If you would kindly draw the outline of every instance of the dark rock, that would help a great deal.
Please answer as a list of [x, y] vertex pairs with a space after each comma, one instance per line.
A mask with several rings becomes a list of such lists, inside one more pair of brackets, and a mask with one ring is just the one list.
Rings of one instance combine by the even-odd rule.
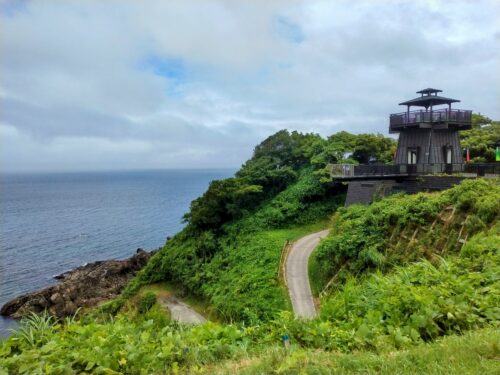
[[140, 248], [133, 257], [123, 260], [112, 260], [92, 262], [55, 276], [61, 282], [52, 286], [14, 298], [3, 306], [0, 311], [0, 315], [20, 318], [32, 312], [38, 313], [45, 310], [58, 317], [72, 316], [80, 307], [94, 307], [106, 300], [117, 297], [127, 284], [140, 269], [146, 265], [153, 252], [147, 252]]

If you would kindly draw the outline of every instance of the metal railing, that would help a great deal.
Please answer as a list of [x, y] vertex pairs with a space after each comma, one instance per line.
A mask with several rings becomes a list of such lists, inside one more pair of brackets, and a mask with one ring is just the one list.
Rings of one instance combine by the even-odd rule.
[[404, 112], [390, 115], [390, 128], [393, 130], [402, 127], [414, 125], [421, 123], [436, 123], [449, 122], [456, 123], [463, 126], [467, 125], [471, 125], [472, 117], [472, 111], [468, 110], [450, 109], [440, 109], [431, 111], [417, 110], [408, 112]]
[[351, 178], [403, 176], [414, 175], [451, 174], [462, 174], [479, 177], [500, 176], [500, 163], [478, 163], [470, 164], [455, 163], [451, 164], [437, 163], [431, 164], [406, 164], [390, 165], [384, 164], [364, 165], [342, 164], [330, 164], [326, 167], [328, 168], [332, 179], [339, 178], [347, 179]]
[[328, 167], [330, 174], [331, 178], [340, 177], [347, 178], [351, 177], [372, 176], [379, 176], [398, 175], [406, 173], [402, 171], [401, 167], [405, 167], [401, 165], [387, 165], [383, 164], [373, 165], [365, 165], [343, 164], [330, 164], [326, 167]]
[[500, 176], [500, 162], [495, 163], [469, 163], [463, 165], [463, 173], [471, 174], [475, 174], [478, 176]]

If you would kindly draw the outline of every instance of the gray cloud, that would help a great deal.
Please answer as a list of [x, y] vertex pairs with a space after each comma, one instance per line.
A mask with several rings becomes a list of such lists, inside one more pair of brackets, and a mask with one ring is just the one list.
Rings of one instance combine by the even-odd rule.
[[445, 89], [445, 94], [462, 100], [461, 106], [498, 119], [500, 96], [500, 3], [496, 1], [334, 1], [274, 1], [270, 2], [198, 1], [70, 1], [0, 1], [0, 170], [62, 170], [132, 168], [236, 167], [249, 157], [256, 143], [279, 129], [285, 128], [317, 132], [325, 136], [339, 130], [386, 133], [388, 113], [400, 111], [396, 103], [413, 97], [415, 90], [430, 86]]

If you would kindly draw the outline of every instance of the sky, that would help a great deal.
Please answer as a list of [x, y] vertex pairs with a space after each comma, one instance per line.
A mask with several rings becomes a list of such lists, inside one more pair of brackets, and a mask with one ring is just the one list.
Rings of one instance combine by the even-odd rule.
[[280, 129], [319, 133], [324, 137], [339, 131], [388, 133], [388, 114], [404, 111], [397, 103], [416, 97], [415, 91], [429, 87], [445, 90], [442, 95], [462, 100], [454, 107], [472, 110], [500, 120], [500, 1], [385, 1], [381, 0], [293, 1], [180, 0], [176, 1], [76, 0], [11, 1], [0, 0], [0, 172], [64, 171], [187, 168], [237, 168], [251, 156], [254, 146]]

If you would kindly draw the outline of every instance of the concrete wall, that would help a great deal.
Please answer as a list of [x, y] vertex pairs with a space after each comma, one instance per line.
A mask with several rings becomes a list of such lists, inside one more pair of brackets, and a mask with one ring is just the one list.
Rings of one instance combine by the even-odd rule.
[[461, 182], [466, 177], [448, 176], [420, 176], [404, 179], [399, 181], [390, 179], [378, 180], [355, 180], [349, 182], [345, 205], [346, 206], [358, 203], [368, 204], [378, 197], [386, 196], [394, 193], [401, 192], [412, 194], [420, 192], [428, 192], [446, 190]]

